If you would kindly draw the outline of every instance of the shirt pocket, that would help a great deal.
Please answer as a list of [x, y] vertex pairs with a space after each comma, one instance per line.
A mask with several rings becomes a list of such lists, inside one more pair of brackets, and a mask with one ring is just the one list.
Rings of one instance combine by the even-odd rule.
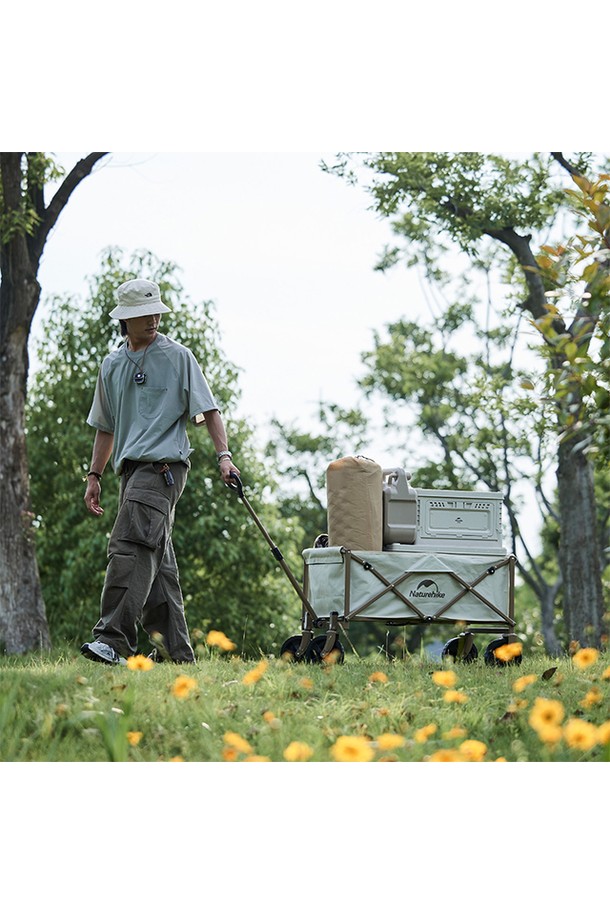
[[157, 493], [132, 489], [126, 497], [124, 507], [124, 516], [120, 539], [140, 544], [154, 550], [164, 545], [169, 528], [170, 506], [169, 500], [162, 495]]
[[167, 387], [152, 387], [145, 384], [140, 387], [138, 399], [138, 411], [141, 416], [150, 419], [157, 417], [162, 412], [167, 394]]

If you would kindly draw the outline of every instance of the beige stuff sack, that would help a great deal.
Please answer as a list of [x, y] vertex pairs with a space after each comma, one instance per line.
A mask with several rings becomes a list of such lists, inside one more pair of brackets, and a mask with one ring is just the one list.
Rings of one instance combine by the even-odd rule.
[[361, 456], [346, 456], [328, 464], [326, 475], [328, 510], [328, 526], [329, 546], [342, 546], [349, 550], [364, 551], [381, 551], [383, 547], [383, 506], [382, 469], [375, 461]]

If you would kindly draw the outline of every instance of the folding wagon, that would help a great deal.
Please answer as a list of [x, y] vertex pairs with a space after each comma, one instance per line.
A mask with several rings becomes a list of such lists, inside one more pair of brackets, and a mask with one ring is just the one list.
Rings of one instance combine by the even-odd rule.
[[502, 497], [499, 493], [410, 489], [412, 521], [406, 543], [387, 543], [382, 550], [358, 550], [328, 545], [328, 535], [319, 536], [314, 547], [303, 551], [303, 584], [298, 582], [244, 494], [241, 481], [236, 477], [233, 485], [301, 600], [301, 633], [285, 640], [280, 653], [296, 661], [320, 662], [331, 656], [341, 663], [345, 654], [340, 638], [354, 622], [383, 622], [390, 626], [433, 625], [454, 624], [461, 632], [445, 644], [442, 654], [458, 661], [473, 661], [479, 654], [473, 638], [480, 633], [494, 636], [485, 649], [485, 663], [501, 664], [493, 652], [501, 645], [516, 641], [514, 610], [515, 557], [502, 547], [501, 518]]

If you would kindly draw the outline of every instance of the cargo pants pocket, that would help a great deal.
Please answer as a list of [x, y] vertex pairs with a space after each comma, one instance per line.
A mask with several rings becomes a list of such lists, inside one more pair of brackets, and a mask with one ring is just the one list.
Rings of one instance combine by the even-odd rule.
[[110, 557], [106, 572], [105, 580], [101, 598], [102, 622], [105, 626], [109, 625], [110, 617], [121, 607], [121, 603], [131, 583], [135, 567], [136, 558], [135, 554], [127, 554], [115, 553]]
[[122, 540], [143, 545], [154, 551], [164, 545], [169, 527], [170, 507], [169, 500], [162, 495], [152, 492], [131, 489], [126, 496], [121, 511], [123, 516], [116, 535]]
[[119, 588], [127, 588], [133, 573], [136, 556], [133, 554], [121, 554], [117, 553], [111, 557], [108, 564], [106, 576], [109, 584]]

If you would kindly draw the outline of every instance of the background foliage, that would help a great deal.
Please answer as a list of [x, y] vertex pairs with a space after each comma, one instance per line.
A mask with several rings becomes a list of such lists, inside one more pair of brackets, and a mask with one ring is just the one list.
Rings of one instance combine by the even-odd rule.
[[[29, 397], [28, 436], [38, 554], [48, 615], [54, 637], [83, 639], [95, 620], [105, 565], [105, 549], [118, 483], [106, 473], [103, 497], [108, 512], [102, 525], [84, 515], [79, 481], [87, 466], [93, 433], [85, 424], [100, 361], [119, 341], [116, 324], [108, 316], [117, 284], [134, 275], [155, 277], [172, 308], [161, 329], [190, 347], [197, 355], [222, 407], [231, 442], [249, 494], [295, 571], [301, 567], [300, 551], [326, 529], [325, 471], [329, 461], [351, 452], [370, 455], [371, 418], [381, 416], [398, 464], [413, 473], [412, 485], [425, 488], [479, 488], [503, 491], [507, 513], [507, 546], [518, 554], [523, 585], [515, 598], [521, 637], [555, 655], [570, 641], [569, 619], [562, 596], [561, 512], [555, 484], [558, 444], [578, 431], [577, 444], [595, 475], [595, 499], [587, 517], [599, 532], [602, 570], [606, 566], [609, 523], [607, 443], [608, 354], [607, 181], [581, 183], [567, 196], [549, 155], [535, 153], [523, 161], [475, 153], [381, 153], [366, 157], [339, 156], [332, 171], [354, 182], [365, 174], [377, 213], [391, 220], [399, 244], [380, 255], [379, 270], [401, 262], [422, 272], [430, 319], [409, 315], [374, 331], [372, 348], [363, 354], [362, 405], [320, 404], [314, 426], [274, 422], [263, 465], [256, 454], [248, 424], [238, 418], [238, 372], [223, 356], [211, 302], [194, 305], [185, 298], [176, 267], [142, 251], [128, 260], [117, 248], [106, 251], [100, 274], [93, 279], [86, 308], [73, 299], [54, 299], [39, 357], [40, 367]], [[298, 601], [234, 494], [220, 485], [211, 444], [204, 431], [192, 429], [193, 472], [178, 510], [175, 540], [190, 625], [240, 631], [242, 652], [273, 651], [299, 626]], [[387, 641], [381, 627], [354, 627], [351, 633], [360, 649], [375, 651]], [[523, 518], [535, 499], [543, 521], [539, 547]], [[409, 651], [437, 636], [414, 628], [401, 638]], [[571, 154], [572, 167], [583, 171], [593, 166], [592, 154]], [[579, 336], [588, 316], [591, 336]], [[544, 244], [552, 234], [566, 243]], [[565, 237], [578, 224], [582, 233]]]
[[[105, 251], [99, 274], [90, 280], [90, 294], [85, 305], [70, 296], [51, 301], [38, 354], [39, 363], [28, 397], [27, 435], [37, 555], [52, 639], [84, 642], [99, 615], [99, 599], [105, 571], [107, 542], [118, 500], [118, 480], [108, 465], [103, 480], [102, 503], [106, 511], [102, 519], [94, 519], [85, 511], [83, 477], [89, 464], [94, 432], [86, 423], [99, 366], [105, 355], [121, 343], [118, 324], [108, 316], [114, 305], [114, 290], [122, 281], [144, 275], [160, 283], [162, 298], [173, 310], [163, 317], [161, 331], [192, 349], [201, 365], [222, 410], [232, 451], [249, 497], [259, 511], [272, 536], [280, 542], [291, 566], [301, 560], [290, 553], [290, 543], [300, 540], [298, 521], [281, 516], [270, 498], [272, 483], [252, 444], [252, 430], [237, 415], [239, 393], [237, 369], [223, 356], [212, 302], [193, 304], [184, 294], [176, 265], [158, 260], [151, 252], [140, 252], [129, 258], [117, 248]], [[219, 628], [235, 632], [239, 652], [257, 654], [260, 648], [273, 652], [298, 624], [301, 615], [298, 600], [237, 497], [220, 480], [213, 446], [204, 428], [190, 427], [192, 471], [177, 510], [174, 540], [190, 628]]]

